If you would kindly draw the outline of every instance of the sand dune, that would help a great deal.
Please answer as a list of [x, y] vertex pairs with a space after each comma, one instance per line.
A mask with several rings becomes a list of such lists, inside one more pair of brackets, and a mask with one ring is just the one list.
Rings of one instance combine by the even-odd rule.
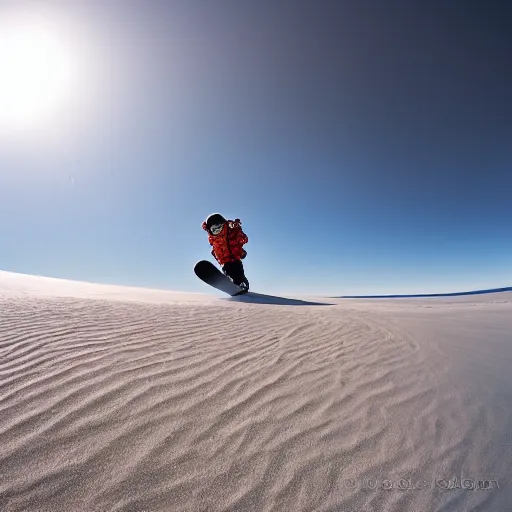
[[511, 511], [512, 413], [512, 292], [463, 297], [387, 300], [312, 298], [306, 301], [253, 294], [233, 300], [206, 295], [134, 289], [0, 273], [0, 511], [140, 511], [317, 511], [328, 512], [419, 511]]

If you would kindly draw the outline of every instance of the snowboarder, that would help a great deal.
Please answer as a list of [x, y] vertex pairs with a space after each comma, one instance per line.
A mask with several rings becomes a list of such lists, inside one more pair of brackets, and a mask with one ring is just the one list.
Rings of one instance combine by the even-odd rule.
[[241, 260], [245, 258], [247, 253], [242, 246], [248, 242], [248, 236], [242, 231], [240, 219], [230, 220], [226, 220], [220, 213], [214, 213], [203, 222], [202, 227], [208, 234], [208, 240], [212, 248], [211, 254], [221, 266], [224, 274], [230, 278], [235, 284], [248, 291], [249, 287], [249, 283], [245, 275], [243, 264]]

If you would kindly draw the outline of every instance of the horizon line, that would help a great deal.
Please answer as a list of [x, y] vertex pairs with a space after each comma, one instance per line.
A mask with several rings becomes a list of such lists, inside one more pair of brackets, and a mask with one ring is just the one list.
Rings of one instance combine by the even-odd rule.
[[507, 287], [495, 288], [490, 289], [466, 291], [460, 292], [432, 293], [416, 294], [399, 294], [377, 295], [360, 295], [358, 296], [354, 295], [338, 296], [328, 297], [331, 298], [348, 298], [352, 299], [357, 298], [408, 298], [431, 297], [456, 296], [473, 295], [491, 293], [497, 293], [501, 292], [512, 291], [512, 286]]

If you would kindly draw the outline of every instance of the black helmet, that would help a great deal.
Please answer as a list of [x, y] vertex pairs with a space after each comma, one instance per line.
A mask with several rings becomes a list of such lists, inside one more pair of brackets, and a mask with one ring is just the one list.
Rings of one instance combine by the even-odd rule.
[[227, 222], [225, 218], [220, 214], [218, 213], [214, 213], [210, 215], [209, 215], [207, 219], [206, 220], [206, 226], [208, 230], [209, 231], [211, 227], [212, 226], [216, 224], [223, 224]]

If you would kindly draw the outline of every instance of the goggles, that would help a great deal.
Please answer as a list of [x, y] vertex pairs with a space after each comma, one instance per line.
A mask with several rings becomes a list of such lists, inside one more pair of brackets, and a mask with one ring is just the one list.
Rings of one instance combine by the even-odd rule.
[[210, 230], [213, 235], [218, 235], [222, 230], [224, 226], [223, 224], [215, 224], [210, 227]]

